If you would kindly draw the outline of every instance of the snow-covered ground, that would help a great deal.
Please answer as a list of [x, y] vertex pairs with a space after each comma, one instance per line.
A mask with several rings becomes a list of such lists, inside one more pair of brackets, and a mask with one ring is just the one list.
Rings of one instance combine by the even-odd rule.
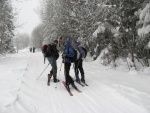
[[[71, 88], [73, 96], [69, 96], [65, 88], [60, 81], [58, 84], [51, 82], [50, 86], [47, 86], [47, 75], [52, 67], [49, 66], [41, 77], [40, 75], [48, 63], [47, 60], [45, 65], [43, 62], [43, 57], [41, 52], [30, 53], [28, 50], [23, 50], [18, 52], [19, 53], [0, 58], [0, 113], [150, 113], [150, 75], [143, 74], [135, 71], [130, 71], [109, 69], [103, 66], [97, 61], [93, 62], [89, 61], [84, 61], [84, 66], [86, 81], [89, 85], [83, 87], [77, 84], [76, 84], [79, 89], [82, 90], [82, 93], [78, 93], [78, 92]], [[57, 61], [58, 67], [58, 76], [61, 81], [65, 80], [64, 79], [64, 65], [60, 71], [61, 63], [61, 58]], [[71, 71], [70, 73], [74, 79], [74, 74], [73, 67], [71, 67]], [[40, 76], [38, 80], [36, 78]]]

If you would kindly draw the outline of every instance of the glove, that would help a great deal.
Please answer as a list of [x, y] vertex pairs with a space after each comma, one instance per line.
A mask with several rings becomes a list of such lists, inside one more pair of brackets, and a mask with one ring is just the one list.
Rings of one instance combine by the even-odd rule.
[[62, 57], [66, 57], [67, 55], [66, 54], [62, 54]]
[[62, 54], [62, 58], [64, 59], [67, 55], [66, 54]]

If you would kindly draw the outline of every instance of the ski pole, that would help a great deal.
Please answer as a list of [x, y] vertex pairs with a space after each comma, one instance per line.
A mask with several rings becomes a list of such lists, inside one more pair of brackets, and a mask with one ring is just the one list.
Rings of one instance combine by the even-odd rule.
[[48, 63], [48, 64], [41, 74], [39, 76], [37, 79], [38, 81], [39, 78], [43, 73], [49, 65], [51, 63]]
[[[63, 62], [62, 62], [60, 67], [59, 74], [57, 78], [59, 79], [61, 69], [62, 65]], [[58, 83], [57, 81], [55, 88], [57, 89], [57, 85]]]
[[44, 63], [45, 65], [45, 61], [46, 57], [44, 57]]

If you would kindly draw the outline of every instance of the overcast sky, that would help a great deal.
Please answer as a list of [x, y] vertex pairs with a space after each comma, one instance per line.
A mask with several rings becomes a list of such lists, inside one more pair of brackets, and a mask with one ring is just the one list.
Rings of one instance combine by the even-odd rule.
[[17, 19], [16, 24], [17, 22], [17, 26], [20, 25], [22, 26], [20, 27], [18, 27], [17, 30], [18, 31], [21, 33], [24, 33], [25, 32], [29, 34], [30, 35], [34, 27], [38, 25], [40, 23], [40, 19], [38, 14], [37, 13], [37, 8], [38, 8], [40, 4], [39, 5], [39, 0], [12, 0], [13, 2], [13, 6], [18, 13]]

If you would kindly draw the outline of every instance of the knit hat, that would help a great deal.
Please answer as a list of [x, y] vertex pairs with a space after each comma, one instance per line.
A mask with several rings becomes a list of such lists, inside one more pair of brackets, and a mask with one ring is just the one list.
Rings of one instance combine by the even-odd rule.
[[71, 46], [69, 45], [71, 45], [71, 41], [67, 39], [67, 40], [64, 41], [68, 44], [67, 45]]
[[77, 43], [77, 46], [80, 46], [81, 42], [79, 40]]
[[58, 43], [58, 40], [54, 40], [55, 43]]

